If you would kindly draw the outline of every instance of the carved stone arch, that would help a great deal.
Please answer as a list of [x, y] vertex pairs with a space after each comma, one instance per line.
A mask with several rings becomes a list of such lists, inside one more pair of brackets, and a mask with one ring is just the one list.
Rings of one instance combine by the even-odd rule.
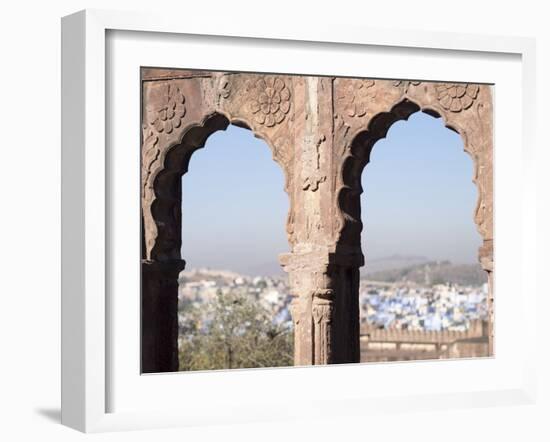
[[492, 184], [480, 179], [482, 169], [485, 176], [492, 175], [492, 155], [492, 142], [482, 141], [486, 146], [480, 146], [471, 141], [482, 138], [482, 130], [469, 118], [465, 120], [446, 110], [439, 104], [429, 100], [423, 100], [416, 98], [414, 101], [408, 97], [400, 97], [398, 102], [392, 104], [389, 111], [380, 111], [371, 117], [366, 128], [357, 128], [351, 136], [349, 146], [345, 148], [341, 163], [339, 177], [341, 185], [337, 194], [337, 202], [341, 224], [341, 228], [338, 241], [348, 245], [359, 244], [362, 225], [359, 198], [363, 190], [361, 184], [361, 177], [364, 169], [369, 162], [372, 149], [376, 142], [386, 137], [388, 131], [395, 122], [408, 119], [412, 114], [420, 111], [428, 114], [436, 118], [442, 118], [444, 126], [460, 135], [463, 143], [464, 151], [470, 156], [473, 166], [473, 173], [472, 180], [477, 190], [477, 199], [473, 218], [479, 233], [484, 241], [492, 239]]
[[482, 154], [487, 153], [487, 149], [479, 146], [475, 141], [481, 139], [480, 129], [469, 120], [465, 121], [457, 118], [456, 114], [446, 111], [440, 105], [432, 104], [420, 109], [421, 111], [437, 118], [441, 118], [445, 127], [457, 133], [461, 137], [464, 152], [468, 154], [472, 162], [473, 169], [472, 180], [476, 188], [477, 196], [475, 207], [473, 211], [473, 219], [477, 229], [483, 241], [492, 240], [492, 230], [493, 220], [492, 205], [493, 201], [492, 188], [492, 182], [489, 188], [486, 182], [480, 180], [482, 176], [492, 175], [492, 143], [490, 143], [490, 155], [491, 161], [487, 161]]
[[[490, 86], [450, 83], [429, 83], [417, 81], [343, 80], [369, 87], [369, 96], [355, 93], [350, 98], [349, 91], [354, 89], [344, 84], [338, 85], [335, 95], [342, 98], [340, 106], [336, 104], [335, 135], [337, 167], [335, 171], [336, 191], [334, 195], [337, 226], [335, 239], [337, 246], [361, 254], [361, 232], [362, 228], [360, 200], [362, 171], [370, 159], [370, 154], [375, 143], [386, 136], [388, 130], [396, 121], [408, 119], [411, 114], [422, 111], [436, 117], [441, 117], [446, 127], [461, 135], [465, 152], [469, 154], [473, 164], [473, 181], [477, 189], [478, 196], [473, 218], [483, 242], [479, 250], [479, 262], [488, 275], [489, 289], [488, 301], [489, 339], [489, 348], [491, 353], [493, 337], [491, 324], [493, 309], [492, 276], [493, 268], [493, 133], [492, 122], [492, 91]], [[350, 103], [354, 104], [350, 111]]]
[[[218, 91], [217, 112], [225, 116], [232, 124], [251, 130], [254, 136], [264, 141], [271, 150], [273, 159], [282, 169], [284, 176], [284, 189], [289, 198], [289, 209], [287, 214], [286, 229], [289, 244], [294, 244], [294, 213], [295, 197], [291, 187], [294, 177], [295, 142], [294, 137], [294, 118], [296, 98], [294, 88], [295, 77], [290, 75], [227, 73], [215, 73], [215, 87]], [[269, 103], [265, 102], [266, 97]]]
[[[442, 118], [444, 126], [456, 132], [462, 137], [464, 151], [470, 156], [474, 169], [472, 178], [478, 192], [478, 197], [474, 213], [474, 221], [484, 243], [480, 252], [480, 262], [490, 248], [492, 260], [493, 224], [493, 105], [492, 87], [490, 85], [463, 83], [450, 83], [416, 82], [415, 86], [406, 90], [403, 96], [417, 104], [423, 112]], [[483, 268], [488, 269], [482, 262]]]
[[144, 230], [146, 259], [164, 261], [181, 259], [180, 253], [181, 241], [181, 177], [188, 172], [189, 163], [194, 152], [204, 147], [207, 140], [212, 134], [220, 130], [225, 130], [231, 124], [251, 130], [253, 136], [263, 140], [271, 150], [273, 159], [282, 169], [285, 181], [284, 189], [288, 192], [289, 170], [290, 162], [285, 160], [282, 150], [286, 147], [271, 141], [265, 134], [256, 132], [250, 127], [255, 125], [239, 117], [229, 120], [230, 116], [219, 110], [204, 117], [201, 121], [187, 125], [182, 132], [180, 139], [163, 150], [158, 159], [158, 166], [154, 172], [150, 173], [144, 184], [143, 195], [143, 215], [145, 226]]
[[[142, 158], [142, 205], [144, 232], [144, 249], [143, 258], [149, 260], [169, 260], [180, 259], [178, 245], [181, 241], [179, 229], [174, 229], [175, 224], [180, 224], [176, 207], [181, 201], [178, 180], [185, 174], [192, 154], [203, 146], [210, 135], [219, 130], [225, 130], [229, 124], [249, 129], [255, 137], [263, 140], [271, 150], [273, 159], [283, 170], [286, 191], [292, 201], [292, 194], [288, 191], [292, 173], [291, 168], [293, 153], [288, 124], [282, 124], [291, 106], [273, 113], [251, 112], [250, 103], [258, 105], [258, 91], [249, 91], [248, 82], [263, 78], [257, 75], [215, 73], [210, 77], [187, 77], [176, 84], [172, 81], [159, 84], [165, 89], [155, 109], [164, 109], [164, 102], [176, 102], [182, 109], [173, 111], [172, 119], [177, 121], [177, 126], [164, 116], [163, 124], [170, 123], [170, 132], [158, 125], [159, 113], [146, 110], [144, 117]], [[273, 80], [284, 84], [281, 97], [291, 96], [286, 84], [275, 75]], [[287, 219], [287, 232], [291, 237], [291, 211], [290, 209]], [[184, 89], [190, 92], [191, 98], [185, 98]], [[188, 108], [194, 110], [194, 116], [189, 116]], [[265, 117], [272, 117], [273, 121], [267, 121]], [[257, 117], [258, 113], [262, 114], [263, 120]]]
[[[179, 272], [186, 266], [181, 254], [181, 177], [188, 171], [190, 159], [194, 152], [203, 147], [210, 135], [233, 124], [250, 130], [254, 136], [264, 141], [271, 150], [273, 159], [282, 168], [285, 181], [284, 189], [289, 195], [290, 205], [287, 217], [287, 235], [291, 244], [293, 196], [289, 188], [293, 173], [292, 106], [292, 82], [277, 76], [264, 77], [254, 74], [209, 73], [192, 71], [175, 71], [143, 82], [142, 155], [141, 191], [142, 225], [142, 372], [173, 371], [178, 369], [177, 350], [177, 281]], [[255, 87], [249, 87], [252, 80]]]
[[175, 142], [163, 149], [159, 159], [159, 164], [154, 173], [150, 174], [150, 182], [145, 183], [142, 208], [145, 226], [144, 230], [147, 259], [165, 261], [181, 259], [180, 254], [181, 233], [178, 228], [181, 224], [180, 214], [181, 208], [181, 178], [188, 170], [189, 162], [193, 153], [203, 147], [208, 137], [216, 131], [225, 129], [229, 124], [225, 118], [218, 114], [212, 114], [204, 117], [203, 121], [187, 125], [181, 136], [181, 140]]
[[337, 242], [360, 248], [360, 236], [362, 229], [360, 197], [363, 191], [361, 181], [363, 171], [370, 159], [370, 154], [375, 143], [379, 140], [385, 138], [389, 129], [396, 121], [405, 120], [412, 114], [420, 110], [419, 106], [409, 100], [405, 99], [394, 105], [388, 112], [380, 112], [371, 117], [366, 128], [357, 127], [350, 136], [349, 146], [345, 146], [339, 169], [338, 178], [341, 183], [336, 195], [341, 221], [341, 228]]

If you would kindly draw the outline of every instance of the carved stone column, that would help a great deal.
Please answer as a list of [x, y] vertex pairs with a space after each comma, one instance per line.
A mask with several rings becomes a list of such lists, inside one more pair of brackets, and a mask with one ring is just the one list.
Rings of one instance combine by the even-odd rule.
[[142, 130], [142, 235], [141, 337], [142, 341], [141, 366], [143, 373], [178, 371], [178, 276], [185, 266], [185, 261], [181, 259], [181, 177], [187, 170], [189, 161], [193, 152], [204, 145], [206, 139], [212, 132], [227, 128], [228, 122], [226, 118], [213, 112], [216, 93], [203, 94], [213, 81], [210, 76], [198, 71], [164, 71], [146, 68], [142, 71], [143, 89]]
[[364, 262], [359, 245], [349, 247], [342, 244], [339, 239], [340, 213], [334, 204], [338, 171], [338, 163], [335, 159], [333, 78], [309, 77], [295, 77], [293, 81], [294, 107], [293, 143], [295, 148], [295, 159], [292, 170], [293, 179], [289, 183], [288, 192], [293, 202], [290, 219], [290, 240], [293, 252], [281, 256], [281, 263], [289, 275], [291, 293], [295, 298], [292, 303], [292, 312], [295, 330], [295, 365], [307, 365], [358, 362], [360, 357], [359, 344], [359, 308], [358, 304], [359, 268]]
[[178, 276], [185, 266], [185, 262], [181, 260], [163, 262], [142, 260], [141, 268], [142, 272], [141, 317], [141, 369], [143, 373], [168, 372], [178, 370], [178, 350], [177, 346], [178, 330]]
[[285, 269], [289, 273], [291, 292], [295, 297], [291, 304], [291, 311], [294, 323], [295, 343], [295, 365], [315, 365], [358, 362], [360, 358], [359, 343], [359, 308], [358, 299], [359, 277], [359, 267], [362, 263], [362, 255], [354, 257], [323, 251], [300, 254], [292, 253], [283, 255], [279, 258]]
[[311, 311], [312, 309], [313, 329], [313, 339], [314, 347], [313, 352], [315, 365], [332, 363], [332, 326], [334, 306], [333, 293], [332, 289], [322, 289], [313, 293]]
[[487, 307], [487, 322], [488, 328], [487, 332], [488, 338], [488, 351], [489, 355], [494, 355], [494, 303], [493, 280], [494, 263], [493, 256], [493, 240], [486, 240], [480, 248], [479, 251], [479, 260], [483, 269], [487, 272], [488, 280]]

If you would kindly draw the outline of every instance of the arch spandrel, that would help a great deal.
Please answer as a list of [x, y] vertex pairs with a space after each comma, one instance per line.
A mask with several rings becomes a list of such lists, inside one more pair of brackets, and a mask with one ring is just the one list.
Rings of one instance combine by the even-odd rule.
[[335, 241], [359, 247], [362, 226], [360, 215], [361, 173], [369, 160], [370, 152], [375, 142], [385, 137], [389, 128], [395, 121], [406, 119], [413, 113], [420, 110], [443, 118], [445, 125], [462, 136], [465, 151], [471, 156], [474, 166], [473, 180], [478, 190], [478, 200], [474, 213], [474, 220], [484, 243], [479, 255], [486, 255], [493, 238], [493, 183], [492, 96], [491, 87], [486, 85], [390, 80], [358, 79], [334, 79], [335, 110], [335, 160], [339, 165], [336, 173], [337, 191], [334, 196], [338, 226], [335, 233]]
[[[144, 258], [148, 260], [156, 259], [167, 260], [180, 258], [177, 243], [180, 238], [179, 234], [174, 227], [176, 223], [158, 218], [175, 217], [179, 225], [178, 215], [172, 209], [181, 195], [170, 185], [158, 186], [158, 178], [164, 174], [164, 181], [175, 180], [179, 172], [184, 172], [190, 155], [200, 140], [195, 140], [187, 146], [180, 147], [175, 156], [173, 150], [180, 145], [184, 136], [194, 128], [205, 128], [213, 122], [207, 117], [214, 113], [213, 103], [202, 99], [202, 76], [175, 79], [143, 82], [142, 135], [142, 167], [141, 174], [143, 229], [145, 248]], [[214, 126], [223, 126], [221, 121], [216, 121]], [[159, 239], [164, 243], [159, 252]], [[163, 228], [159, 230], [159, 222], [163, 222]], [[154, 213], [156, 208], [161, 214]]]
[[271, 150], [273, 159], [283, 170], [285, 182], [285, 189], [290, 199], [286, 227], [289, 243], [294, 244], [294, 193], [292, 189], [292, 181], [294, 176], [295, 154], [294, 126], [296, 103], [296, 97], [294, 90], [295, 76], [228, 73], [217, 73], [212, 84], [217, 100], [217, 108], [219, 112], [226, 116], [231, 123], [238, 126], [243, 126], [251, 130], [254, 136], [265, 141]]
[[470, 155], [474, 166], [473, 181], [478, 191], [478, 199], [474, 213], [474, 220], [481, 236], [485, 242], [493, 240], [493, 138], [492, 115], [492, 91], [491, 86], [485, 85], [449, 83], [429, 83], [422, 87], [422, 83], [410, 92], [410, 99], [419, 105], [422, 111], [441, 116], [446, 126], [460, 134], [463, 141], [464, 151]]
[[[187, 171], [189, 161], [193, 152], [203, 146], [209, 135], [218, 130], [224, 130], [230, 123], [250, 129], [255, 136], [265, 141], [271, 149], [274, 160], [282, 167], [285, 177], [285, 189], [288, 193], [293, 170], [294, 142], [292, 138], [293, 104], [293, 84], [291, 76], [269, 76], [253, 74], [209, 73], [190, 71], [177, 71], [177, 78], [155, 75], [156, 70], [149, 70], [154, 81], [143, 81], [142, 138], [142, 208], [145, 251], [144, 259], [176, 260], [180, 258], [181, 233], [177, 227], [180, 223], [181, 190], [177, 190], [174, 181]], [[287, 221], [287, 231], [291, 241], [293, 217], [290, 209]], [[289, 192], [292, 207], [293, 193]]]

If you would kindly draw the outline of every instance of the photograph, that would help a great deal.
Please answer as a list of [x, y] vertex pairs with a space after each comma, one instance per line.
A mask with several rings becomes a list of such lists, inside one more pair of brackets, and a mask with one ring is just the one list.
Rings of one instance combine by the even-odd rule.
[[141, 319], [141, 373], [156, 373], [494, 357], [493, 160], [493, 83], [442, 83], [417, 79], [364, 78], [202, 70], [141, 66], [141, 239]]
[[101, 0], [44, 2], [25, 0], [6, 3], [0, 16], [2, 39], [3, 132], [2, 305], [1, 441], [110, 442], [190, 441], [207, 442], [339, 442], [345, 440], [428, 442], [549, 442], [550, 405], [550, 327], [546, 326], [550, 303], [546, 281], [550, 243], [550, 151], [545, 133], [550, 110], [550, 27], [544, 2], [529, 0], [516, 5], [465, 0], [455, 5], [433, 0], [383, 2], [282, 0], [273, 3], [238, 0], [199, 2]]

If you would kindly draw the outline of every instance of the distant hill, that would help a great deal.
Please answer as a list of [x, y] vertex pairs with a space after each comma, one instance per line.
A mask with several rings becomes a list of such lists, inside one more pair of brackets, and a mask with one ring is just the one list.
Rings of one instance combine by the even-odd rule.
[[250, 276], [280, 276], [285, 274], [284, 270], [278, 261], [274, 260], [275, 261], [257, 263], [248, 267], [243, 273]]
[[[477, 286], [487, 282], [486, 273], [480, 268], [479, 264], [454, 264], [449, 261], [431, 261], [421, 256], [414, 256], [394, 255], [388, 257], [376, 259], [371, 261], [367, 260], [365, 267], [361, 268], [361, 278], [374, 281], [389, 282], [409, 281], [421, 284], [456, 283], [456, 284]], [[238, 277], [250, 278], [257, 276], [269, 276], [278, 278], [287, 276], [279, 265], [274, 263], [259, 263], [247, 272], [239, 272], [217, 269], [187, 269], [180, 273], [180, 280], [190, 282], [206, 279], [211, 280], [232, 280]]]
[[397, 269], [416, 265], [426, 263], [430, 261], [427, 257], [414, 255], [407, 255], [393, 254], [393, 255], [371, 259], [370, 257], [366, 256], [366, 262], [365, 266], [362, 270], [362, 273], [370, 273], [393, 269]]
[[426, 262], [371, 272], [362, 272], [362, 278], [376, 281], [389, 282], [410, 281], [422, 284], [456, 283], [454, 284], [478, 286], [488, 281], [485, 273], [478, 264], [454, 264], [449, 261], [429, 261]]

